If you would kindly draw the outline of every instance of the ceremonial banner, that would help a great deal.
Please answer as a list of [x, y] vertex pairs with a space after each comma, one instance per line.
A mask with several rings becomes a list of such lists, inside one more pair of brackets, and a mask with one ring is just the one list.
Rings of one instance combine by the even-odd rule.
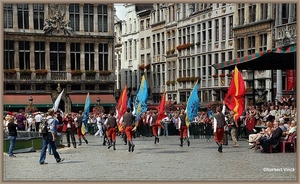
[[188, 128], [191, 122], [192, 122], [194, 117], [197, 116], [199, 105], [198, 88], [198, 79], [195, 83], [194, 87], [191, 93], [187, 103], [186, 110], [186, 124]]
[[117, 116], [118, 114], [117, 118], [118, 126], [119, 131], [123, 131], [123, 128], [121, 124], [119, 124], [119, 122], [122, 116], [126, 113], [127, 105], [127, 86], [126, 84], [122, 92], [117, 105], [116, 107], [117, 111]]
[[89, 118], [90, 101], [90, 99], [89, 92], [87, 95], [85, 104], [84, 109], [82, 121], [82, 125], [81, 130], [83, 135], [85, 135], [86, 132], [88, 132], [88, 127], [87, 122]]
[[235, 67], [232, 79], [229, 87], [228, 90], [227, 94], [226, 94], [224, 99], [225, 103], [230, 110], [234, 112], [234, 120], [237, 122], [239, 118], [242, 114], [245, 108], [245, 101], [244, 96], [246, 91], [245, 86], [245, 84], [241, 74], [237, 68], [235, 65]]
[[142, 113], [146, 112], [148, 108], [147, 104], [148, 94], [148, 87], [147, 82], [144, 75], [143, 76], [141, 82], [138, 89], [134, 104], [136, 119], [136, 121], [135, 126], [133, 130], [135, 130], [138, 125], [139, 120]]
[[156, 125], [161, 126], [159, 127], [163, 127], [164, 126], [160, 123], [162, 119], [166, 117], [165, 110], [166, 97], [166, 93], [164, 91], [160, 102], [160, 103], [158, 107], [158, 117], [156, 121]]
[[54, 111], [55, 113], [58, 109], [61, 99], [62, 95], [64, 91], [64, 89], [63, 89], [56, 99], [53, 106]]
[[288, 92], [294, 88], [295, 80], [294, 82], [295, 76], [295, 70], [286, 70], [286, 77], [287, 83], [287, 87], [286, 91]]

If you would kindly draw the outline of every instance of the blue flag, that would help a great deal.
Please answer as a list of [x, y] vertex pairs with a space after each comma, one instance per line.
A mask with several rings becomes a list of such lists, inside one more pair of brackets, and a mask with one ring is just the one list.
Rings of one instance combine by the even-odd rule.
[[85, 104], [84, 109], [82, 121], [82, 129], [81, 129], [83, 136], [87, 131], [88, 133], [88, 127], [87, 122], [89, 118], [90, 103], [90, 99], [89, 92], [87, 95]]
[[146, 79], [145, 81], [145, 76], [143, 76], [140, 84], [138, 89], [134, 104], [135, 109], [136, 121], [136, 127], [139, 119], [142, 114], [142, 113], [146, 112], [148, 108], [147, 104], [148, 94], [148, 87]]
[[189, 126], [191, 122], [192, 122], [194, 117], [197, 116], [199, 105], [198, 88], [198, 80], [197, 80], [192, 91], [187, 103], [186, 112], [187, 113], [186, 118], [186, 125]]
[[131, 95], [130, 95], [127, 102], [127, 107], [131, 109], [131, 103], [132, 99]]

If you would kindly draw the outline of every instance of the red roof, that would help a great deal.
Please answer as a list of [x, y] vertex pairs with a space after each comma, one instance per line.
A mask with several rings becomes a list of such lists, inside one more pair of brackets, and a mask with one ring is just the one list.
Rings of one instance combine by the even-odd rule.
[[[97, 104], [97, 99], [99, 96], [100, 100], [100, 104], [116, 104], [116, 101], [113, 95], [111, 94], [90, 94], [90, 103], [93, 104]], [[85, 104], [87, 94], [69, 94], [70, 98], [71, 98], [72, 104]]]
[[4, 105], [25, 105], [29, 104], [29, 100], [30, 96], [31, 96], [33, 100], [33, 104], [49, 104], [53, 105], [53, 102], [51, 98], [50, 94], [16, 94], [4, 94], [3, 97], [3, 101]]

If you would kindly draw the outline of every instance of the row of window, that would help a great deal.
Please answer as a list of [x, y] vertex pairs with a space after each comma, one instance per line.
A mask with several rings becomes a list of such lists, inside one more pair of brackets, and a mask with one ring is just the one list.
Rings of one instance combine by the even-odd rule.
[[[83, 16], [83, 26], [85, 32], [94, 32], [94, 22], [97, 22], [98, 28], [98, 32], [108, 32], [108, 16], [107, 5], [98, 5], [96, 13], [94, 10], [94, 4], [83, 4], [83, 15], [80, 15], [80, 4], [69, 4], [69, 14], [70, 25], [74, 31], [79, 31], [80, 27], [80, 16]], [[30, 12], [28, 4], [17, 4], [17, 14], [18, 15], [13, 14], [13, 4], [4, 4], [4, 28], [13, 28], [13, 16], [17, 16], [18, 20], [18, 29], [29, 29], [29, 22], [32, 21], [34, 29], [39, 30], [43, 30], [44, 22], [44, 4], [33, 4], [33, 18], [28, 17]], [[97, 15], [97, 19], [94, 18], [95, 13]]]
[[[108, 44], [99, 43], [98, 47], [98, 55], [95, 55], [95, 43], [85, 43], [82, 49], [80, 43], [71, 43], [69, 56], [71, 65], [71, 70], [80, 70], [81, 53], [84, 53], [85, 70], [108, 70]], [[19, 46], [19, 50], [15, 52], [14, 45], [14, 41], [8, 40], [4, 40], [4, 69], [10, 69], [15, 68], [14, 57], [16, 52], [18, 52], [19, 57], [19, 61], [17, 61], [20, 69], [30, 69], [30, 41], [19, 41], [18, 48]], [[66, 71], [66, 60], [67, 56], [66, 47], [66, 43], [58, 42], [50, 42], [50, 69], [53, 71]], [[35, 69], [41, 69], [45, 68], [45, 59], [46, 55], [45, 46], [45, 42], [36, 41], [34, 44], [34, 57]], [[95, 68], [95, 62], [98, 58], [98, 68]]]

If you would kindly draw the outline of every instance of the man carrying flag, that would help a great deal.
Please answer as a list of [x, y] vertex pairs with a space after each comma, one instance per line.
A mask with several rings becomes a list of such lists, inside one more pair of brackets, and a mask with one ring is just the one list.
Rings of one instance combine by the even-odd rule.
[[133, 144], [132, 140], [132, 136], [134, 132], [132, 130], [135, 125], [135, 120], [133, 115], [130, 111], [130, 107], [129, 109], [128, 107], [126, 112], [125, 115], [122, 116], [120, 120], [120, 123], [124, 124], [125, 131], [127, 138], [129, 147], [128, 151], [131, 152], [135, 151], [134, 150], [135, 145]]

